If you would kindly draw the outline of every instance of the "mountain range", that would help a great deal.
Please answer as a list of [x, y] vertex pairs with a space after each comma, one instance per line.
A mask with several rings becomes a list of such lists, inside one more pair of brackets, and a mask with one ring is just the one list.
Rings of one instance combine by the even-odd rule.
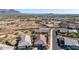
[[0, 9], [0, 14], [20, 14], [20, 12], [16, 10], [12, 9]]

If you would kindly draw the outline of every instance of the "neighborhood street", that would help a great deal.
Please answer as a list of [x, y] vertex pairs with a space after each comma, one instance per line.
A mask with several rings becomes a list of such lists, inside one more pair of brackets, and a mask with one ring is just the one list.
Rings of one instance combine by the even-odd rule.
[[55, 30], [54, 28], [52, 33], [53, 35], [52, 42], [53, 40], [53, 50], [61, 50], [61, 49], [57, 44], [57, 37], [55, 31]]

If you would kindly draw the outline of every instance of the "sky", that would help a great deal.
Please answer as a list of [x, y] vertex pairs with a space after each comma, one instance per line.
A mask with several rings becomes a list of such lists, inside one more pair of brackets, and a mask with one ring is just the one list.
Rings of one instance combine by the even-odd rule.
[[24, 13], [35, 14], [48, 13], [61, 14], [79, 14], [79, 9], [15, 9], [21, 12], [22, 13]]

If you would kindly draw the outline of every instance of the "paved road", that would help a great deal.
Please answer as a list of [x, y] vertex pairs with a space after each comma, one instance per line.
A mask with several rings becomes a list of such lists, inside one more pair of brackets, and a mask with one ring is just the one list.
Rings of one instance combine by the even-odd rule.
[[52, 33], [53, 35], [53, 41], [52, 39], [53, 43], [53, 50], [62, 50], [57, 44], [57, 37], [55, 31], [55, 30], [54, 28]]

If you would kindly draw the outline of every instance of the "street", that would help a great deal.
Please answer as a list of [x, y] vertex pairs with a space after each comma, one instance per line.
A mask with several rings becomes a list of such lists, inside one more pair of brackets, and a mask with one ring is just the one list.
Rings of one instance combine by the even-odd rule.
[[53, 40], [52, 38], [53, 44], [53, 50], [61, 50], [61, 49], [57, 44], [57, 37], [55, 31], [55, 30], [54, 28], [52, 33], [53, 35]]

